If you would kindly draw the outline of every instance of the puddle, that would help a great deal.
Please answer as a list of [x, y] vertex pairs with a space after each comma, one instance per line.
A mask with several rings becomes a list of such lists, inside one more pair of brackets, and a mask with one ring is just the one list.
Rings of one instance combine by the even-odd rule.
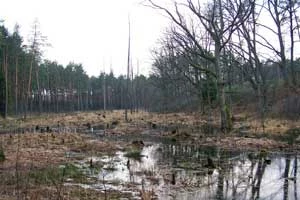
[[207, 148], [202, 148], [194, 146], [182, 146], [180, 145], [156, 143], [143, 147], [140, 160], [125, 157], [126, 152], [118, 151], [114, 156], [94, 157], [87, 158], [81, 163], [87, 163], [92, 159], [94, 163], [100, 163], [102, 168], [90, 175], [98, 180], [96, 184], [80, 186], [92, 188], [99, 190], [115, 190], [131, 194], [133, 198], [138, 198], [140, 190], [154, 191], [156, 199], [174, 199], [183, 200], [206, 199], [297, 199], [300, 192], [299, 181], [299, 157], [296, 155], [289, 155], [261, 152], [256, 153], [250, 152], [232, 152], [213, 147]]

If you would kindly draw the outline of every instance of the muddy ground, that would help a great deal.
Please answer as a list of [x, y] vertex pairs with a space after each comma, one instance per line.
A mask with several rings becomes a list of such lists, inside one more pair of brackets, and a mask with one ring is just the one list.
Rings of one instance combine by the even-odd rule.
[[[88, 189], [73, 185], [64, 185], [69, 179], [78, 180], [82, 183], [95, 181], [86, 177], [72, 165], [74, 160], [89, 156], [113, 154], [117, 151], [124, 150], [138, 145], [141, 140], [135, 141], [133, 136], [140, 135], [149, 136], [168, 140], [172, 142], [208, 146], [217, 145], [225, 149], [241, 149], [269, 151], [300, 151], [300, 120], [292, 121], [273, 118], [267, 119], [264, 130], [256, 116], [242, 113], [234, 117], [234, 128], [232, 132], [225, 135], [220, 132], [218, 126], [219, 119], [200, 115], [196, 113], [175, 113], [163, 114], [140, 112], [129, 114], [129, 121], [125, 123], [123, 111], [113, 111], [105, 112], [99, 111], [97, 112], [81, 112], [66, 114], [54, 114], [35, 116], [25, 119], [14, 119], [0, 120], [0, 199], [114, 199], [127, 198], [129, 194], [112, 191], [106, 192]], [[151, 199], [151, 191], [142, 190], [138, 192], [141, 199]], [[110, 139], [106, 140], [105, 138], [122, 136], [133, 135], [132, 139], [127, 141]], [[92, 167], [98, 168], [95, 163], [86, 163]]]

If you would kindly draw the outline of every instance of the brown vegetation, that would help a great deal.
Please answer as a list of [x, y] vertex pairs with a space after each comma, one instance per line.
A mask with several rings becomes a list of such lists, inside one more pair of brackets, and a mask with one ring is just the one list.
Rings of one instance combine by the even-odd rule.
[[[102, 155], [111, 154], [118, 150], [140, 145], [144, 145], [143, 141], [138, 140], [131, 142], [125, 142], [106, 140], [106, 136], [132, 134], [150, 135], [169, 139], [181, 143], [209, 146], [216, 145], [226, 149], [255, 149], [284, 150], [299, 149], [299, 144], [295, 141], [298, 136], [299, 120], [281, 120], [277, 118], [267, 118], [264, 131], [260, 126], [260, 121], [255, 114], [250, 114], [242, 111], [233, 117], [234, 125], [233, 131], [228, 134], [219, 134], [218, 119], [216, 115], [208, 117], [193, 113], [173, 113], [163, 114], [143, 112], [134, 113], [128, 115], [129, 122], [125, 122], [123, 110], [104, 113], [100, 112], [86, 112], [70, 114], [54, 114], [29, 118], [24, 121], [18, 121], [14, 119], [8, 119], [0, 123], [14, 131], [1, 134], [1, 145], [6, 159], [0, 163], [1, 191], [5, 191], [0, 194], [2, 199], [16, 199], [20, 196], [32, 199], [41, 199], [45, 198], [52, 199], [96, 199], [101, 196], [105, 199], [104, 195], [96, 191], [89, 191], [89, 197], [85, 196], [87, 190], [80, 187], [70, 186], [63, 186], [63, 182], [68, 178], [60, 175], [59, 166], [71, 164], [85, 156]], [[97, 138], [94, 132], [86, 132], [95, 127], [94, 131], [101, 129], [104, 134], [102, 138]], [[119, 194], [110, 191], [110, 195], [117, 198]], [[141, 196], [146, 199], [150, 193], [144, 192]], [[85, 179], [79, 176], [80, 182], [93, 181]], [[47, 177], [54, 174], [53, 179]], [[43, 126], [45, 132], [41, 131]], [[292, 132], [288, 130], [297, 130]]]

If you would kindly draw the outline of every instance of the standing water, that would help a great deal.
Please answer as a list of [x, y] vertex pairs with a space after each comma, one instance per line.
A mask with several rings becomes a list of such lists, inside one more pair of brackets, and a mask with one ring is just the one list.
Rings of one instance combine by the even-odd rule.
[[141, 149], [140, 156], [134, 158], [126, 156], [126, 152], [118, 151], [114, 156], [108, 156], [87, 158], [85, 162], [91, 159], [102, 164], [102, 169], [93, 175], [98, 179], [97, 183], [86, 187], [102, 190], [115, 190], [126, 193], [130, 193], [133, 197], [138, 199], [139, 191], [147, 191], [153, 194], [154, 199], [176, 199], [180, 200], [213, 199], [297, 199], [300, 192], [299, 181], [299, 172], [298, 168], [299, 158], [297, 154], [290, 154], [268, 153], [264, 151], [258, 152], [237, 152], [220, 149], [216, 147], [202, 147], [168, 144], [154, 143], [156, 144], [146, 145]]

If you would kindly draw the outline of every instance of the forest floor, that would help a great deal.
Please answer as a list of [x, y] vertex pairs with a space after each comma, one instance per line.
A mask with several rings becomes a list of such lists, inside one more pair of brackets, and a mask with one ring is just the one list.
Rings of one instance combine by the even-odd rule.
[[[0, 181], [0, 199], [19, 199], [24, 196], [28, 199], [100, 199], [106, 199], [104, 192], [87, 188], [83, 189], [77, 185], [64, 186], [69, 179], [76, 179], [86, 183], [96, 181], [86, 177], [71, 163], [88, 156], [113, 154], [117, 151], [124, 150], [143, 143], [140, 139], [134, 140], [137, 135], [150, 136], [169, 140], [173, 142], [204, 146], [217, 146], [227, 149], [275, 151], [289, 151], [300, 152], [300, 120], [287, 120], [272, 118], [266, 119], [264, 131], [259, 120], [255, 114], [241, 113], [234, 116], [234, 128], [232, 132], [226, 135], [219, 132], [219, 119], [215, 117], [202, 116], [196, 113], [173, 113], [163, 114], [143, 112], [134, 112], [128, 115], [129, 122], [124, 121], [124, 111], [95, 112], [81, 112], [62, 114], [52, 114], [29, 117], [25, 120], [12, 118], [5, 120], [0, 120]], [[132, 135], [132, 141], [112, 140], [106, 140], [102, 138]], [[110, 199], [125, 197], [129, 194], [109, 192]], [[86, 165], [97, 169], [97, 163], [87, 162]], [[141, 196], [148, 196], [144, 191], [140, 191]]]

